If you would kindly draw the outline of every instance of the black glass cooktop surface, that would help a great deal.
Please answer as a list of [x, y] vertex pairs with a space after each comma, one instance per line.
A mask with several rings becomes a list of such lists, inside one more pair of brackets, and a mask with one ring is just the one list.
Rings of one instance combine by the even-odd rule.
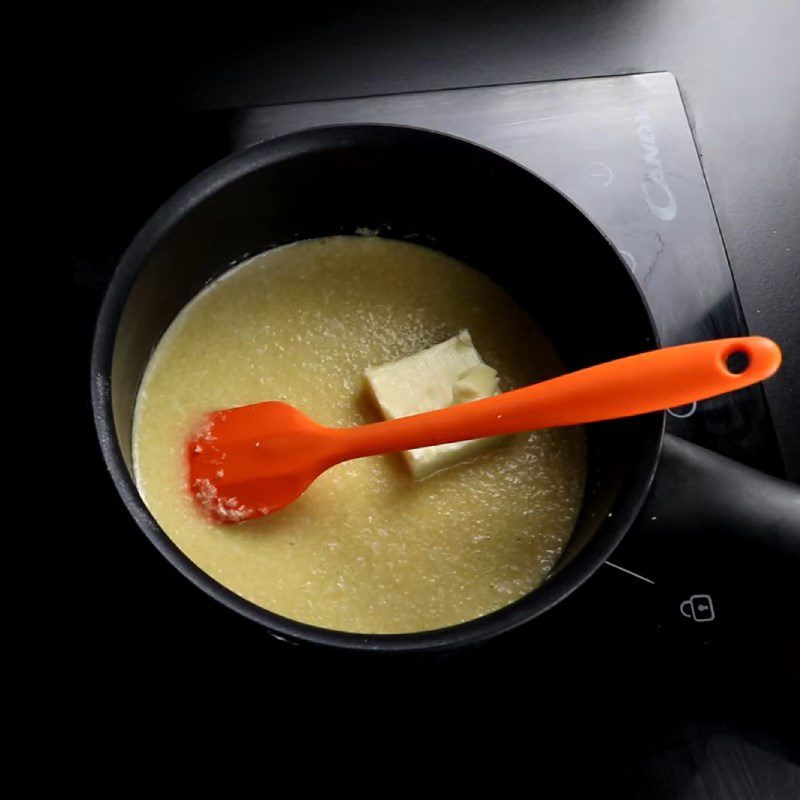
[[[119, 500], [96, 452], [86, 449], [86, 476], [97, 484], [96, 501], [102, 512], [80, 545], [89, 577], [74, 590], [86, 612], [77, 624], [86, 637], [120, 658], [147, 665], [153, 657], [236, 670], [248, 676], [268, 667], [274, 675], [313, 676], [320, 668], [338, 676], [370, 676], [397, 686], [423, 681], [446, 692], [457, 684], [493, 685], [498, 693], [534, 675], [549, 676], [557, 690], [585, 698], [594, 694], [591, 683], [604, 683], [602, 711], [641, 721], [654, 714], [706, 703], [710, 714], [741, 697], [742, 675], [757, 674], [765, 697], [750, 696], [748, 714], [758, 717], [769, 694], [797, 674], [798, 654], [791, 609], [781, 588], [780, 565], [754, 560], [751, 553], [676, 536], [649, 543], [646, 519], [639, 523], [606, 566], [557, 608], [526, 627], [477, 650], [433, 660], [386, 663], [307, 651], [278, 641], [204, 597], [172, 569], [141, 536]], [[88, 335], [106, 282], [129, 238], [161, 201], [193, 174], [220, 157], [258, 141], [304, 127], [351, 122], [401, 123], [444, 131], [481, 143], [526, 165], [562, 190], [609, 235], [643, 289], [664, 345], [747, 333], [758, 332], [758, 321], [744, 319], [691, 130], [674, 77], [666, 72], [618, 77], [429, 92], [178, 115], [166, 120], [119, 119], [119, 141], [105, 141], [103, 157], [76, 213], [70, 295], [80, 320], [82, 365], [88, 378]], [[758, 387], [668, 412], [669, 431], [778, 476], [782, 467], [763, 390]], [[110, 632], [95, 611], [98, 595], [122, 620]], [[84, 413], [86, 438], [93, 438], [89, 414]], [[646, 568], [638, 554], [656, 548], [648, 555]]]

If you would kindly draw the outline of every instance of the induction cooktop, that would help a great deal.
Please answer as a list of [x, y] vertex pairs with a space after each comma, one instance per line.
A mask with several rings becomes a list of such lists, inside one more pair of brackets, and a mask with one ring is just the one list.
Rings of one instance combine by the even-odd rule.
[[[622, 254], [650, 304], [663, 345], [748, 333], [693, 136], [675, 78], [669, 73], [649, 74], [414, 93], [186, 114], [174, 131], [148, 129], [150, 148], [126, 174], [134, 201], [109, 208], [95, 201], [111, 222], [103, 247], [75, 259], [71, 287], [75, 300], [90, 318], [118, 257], [133, 232], [167, 195], [195, 172], [228, 153], [270, 137], [311, 126], [359, 122], [397, 123], [434, 129], [475, 141], [520, 162], [557, 186], [604, 230]], [[755, 664], [770, 675], [797, 676], [799, 662], [791, 609], [776, 577], [782, 567], [742, 549], [676, 535], [651, 539], [646, 520], [641, 520], [603, 568], [560, 606], [524, 628], [478, 650], [391, 668], [392, 680], [429, 680], [444, 686], [455, 676], [484, 681], [521, 680], [532, 671], [559, 676], [561, 691], [582, 681], [585, 669], [615, 680], [616, 700], [631, 710], [654, 692], [677, 703], [703, 697], [721, 685], [733, 692], [728, 665]], [[151, 551], [122, 507], [97, 457], [87, 461], [115, 536], [99, 530], [86, 546], [101, 547], [105, 558], [124, 560], [148, 589], [133, 600], [117, 592], [132, 627], [144, 612], [140, 641], [152, 636], [161, 652], [221, 661], [235, 654], [276, 670], [313, 672], [322, 661], [336, 671], [345, 657], [313, 653], [271, 639], [264, 631], [208, 601]], [[668, 431], [764, 471], [782, 476], [782, 465], [764, 393], [757, 387], [668, 411]], [[369, 671], [387, 674], [389, 668], [370, 662]], [[103, 586], [113, 596], [118, 587], [110, 578]]]

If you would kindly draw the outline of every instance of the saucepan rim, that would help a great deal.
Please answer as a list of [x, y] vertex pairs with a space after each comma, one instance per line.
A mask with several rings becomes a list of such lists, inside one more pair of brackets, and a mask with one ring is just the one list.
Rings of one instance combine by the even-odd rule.
[[[322, 150], [359, 145], [400, 146], [431, 138], [452, 142], [454, 146], [479, 149], [514, 165], [561, 196], [583, 216], [589, 218], [554, 186], [520, 164], [488, 148], [451, 135], [414, 127], [373, 123], [309, 128], [261, 142], [216, 162], [183, 186], [154, 213], [125, 251], [114, 272], [100, 309], [94, 335], [91, 362], [91, 397], [98, 440], [109, 473], [130, 515], [157, 550], [185, 577], [218, 602], [266, 628], [274, 637], [296, 643], [309, 643], [342, 650], [387, 653], [438, 652], [477, 644], [513, 629], [537, 617], [571, 594], [602, 565], [634, 522], [649, 492], [660, 454], [665, 420], [664, 413], [648, 415], [649, 421], [611, 519], [605, 520], [580, 553], [550, 580], [513, 603], [477, 619], [444, 628], [403, 634], [362, 634], [317, 627], [269, 611], [228, 590], [197, 566], [174, 544], [143, 503], [129, 471], [115, 429], [111, 396], [112, 364], [118, 326], [133, 285], [150, 252], [183, 216], [216, 192], [256, 170], [287, 159]], [[615, 253], [637, 293], [649, 323], [654, 348], [660, 344], [648, 303], [616, 248], [598, 226], [589, 219]]]

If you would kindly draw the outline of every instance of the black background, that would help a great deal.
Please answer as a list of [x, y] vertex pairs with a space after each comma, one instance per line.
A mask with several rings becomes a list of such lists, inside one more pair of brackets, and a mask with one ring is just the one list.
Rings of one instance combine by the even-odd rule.
[[[90, 337], [105, 278], [128, 239], [167, 195], [209, 161], [209, 155], [191, 135], [196, 113], [212, 108], [437, 88], [661, 70], [674, 72], [682, 89], [751, 331], [775, 337], [786, 349], [786, 366], [766, 390], [790, 475], [800, 478], [800, 225], [800, 67], [800, 4], [793, 2], [674, 2], [335, 4], [243, 13], [232, 7], [173, 20], [145, 10], [83, 20], [75, 10], [51, 23], [55, 36], [44, 91], [57, 177], [47, 197], [59, 243], [57, 273], [66, 302], [62, 396], [68, 398], [81, 471], [94, 479], [104, 471], [95, 445], [88, 399]], [[149, 697], [160, 710], [189, 706], [198, 714], [242, 715], [267, 727], [293, 719], [292, 736], [339, 738], [343, 721], [365, 732], [386, 724], [409, 728], [416, 740], [444, 749], [453, 720], [474, 733], [470, 753], [509, 738], [508, 720], [520, 722], [506, 752], [536, 762], [535, 774], [558, 772], [559, 797], [590, 789], [620, 797], [734, 797], [730, 782], [745, 776], [750, 797], [788, 798], [799, 780], [785, 759], [796, 759], [798, 642], [781, 632], [748, 648], [748, 630], [738, 639], [685, 651], [664, 638], [588, 624], [577, 641], [554, 626], [541, 640], [520, 633], [472, 654], [429, 662], [342, 658], [300, 651], [268, 639], [261, 630], [224, 610], [183, 581], [135, 529], [108, 481], [86, 487], [95, 501], [79, 536], [62, 545], [70, 566], [68, 591], [58, 599], [53, 627], [66, 635], [58, 687], [86, 704]], [[300, 723], [313, 707], [314, 726]]]

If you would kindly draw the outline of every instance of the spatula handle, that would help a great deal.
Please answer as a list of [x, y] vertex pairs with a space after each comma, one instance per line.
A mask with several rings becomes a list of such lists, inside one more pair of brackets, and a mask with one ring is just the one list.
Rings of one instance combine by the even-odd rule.
[[[772, 376], [781, 364], [781, 351], [775, 342], [763, 337], [755, 336], [723, 339], [659, 349], [601, 364], [490, 398], [444, 409], [346, 430], [342, 443], [349, 458], [536, 429], [580, 424], [654, 412], [704, 399], [748, 386]], [[729, 359], [735, 354], [743, 354], [746, 363], [738, 373], [729, 368]]]

